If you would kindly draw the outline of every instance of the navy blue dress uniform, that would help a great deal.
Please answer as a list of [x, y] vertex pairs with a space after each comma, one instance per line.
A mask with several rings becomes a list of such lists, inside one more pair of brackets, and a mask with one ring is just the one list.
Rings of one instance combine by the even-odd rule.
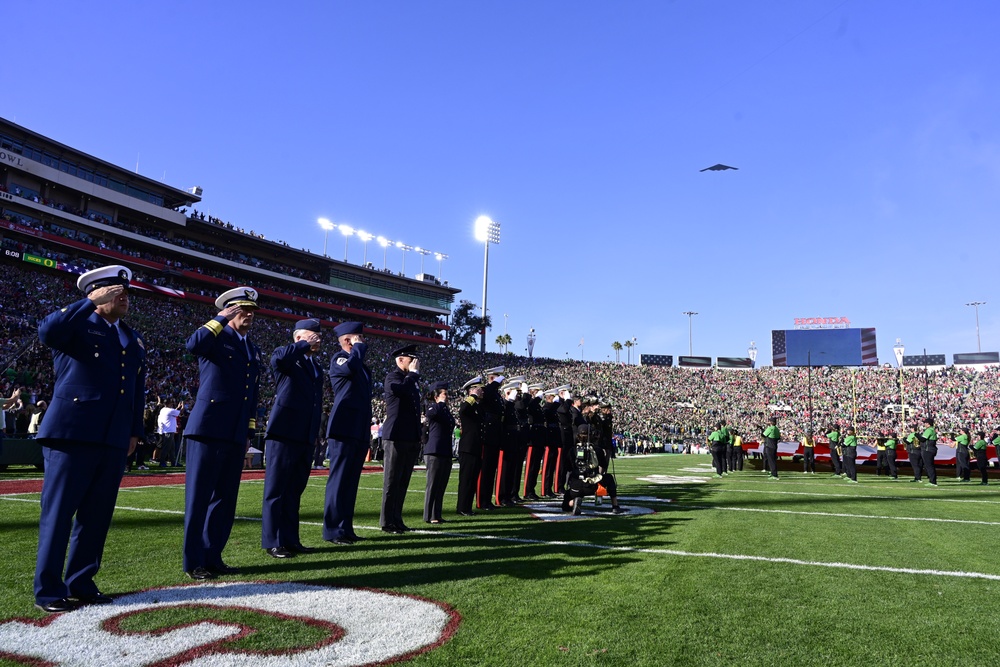
[[432, 387], [434, 400], [428, 407], [425, 413], [428, 429], [428, 438], [424, 448], [424, 457], [427, 477], [423, 517], [424, 521], [430, 523], [440, 523], [444, 521], [442, 516], [444, 495], [449, 481], [452, 467], [452, 436], [455, 425], [455, 420], [447, 404], [448, 382], [437, 382]]
[[257, 291], [251, 288], [239, 287], [223, 293], [215, 302], [220, 311], [234, 311], [229, 317], [221, 313], [200, 327], [189, 338], [185, 347], [199, 359], [200, 385], [185, 430], [187, 445], [183, 558], [183, 570], [195, 579], [207, 579], [234, 572], [222, 559], [222, 552], [227, 543], [234, 523], [238, 492], [249, 438], [255, 433], [258, 398], [258, 385], [261, 363], [259, 349], [235, 328], [234, 321], [250, 324], [257, 307]]
[[[132, 273], [124, 266], [108, 266], [85, 273], [77, 280], [79, 289], [94, 298], [83, 298], [47, 316], [39, 325], [39, 340], [53, 350], [55, 380], [53, 397], [36, 438], [42, 446], [45, 465], [34, 589], [36, 605], [47, 612], [67, 611], [83, 604], [112, 602], [99, 592], [95, 582], [127, 457], [142, 433], [146, 368], [146, 354], [142, 336], [119, 319], [128, 311], [127, 287]], [[119, 292], [108, 300], [109, 293]]]
[[326, 432], [330, 464], [325, 494], [323, 539], [331, 542], [349, 544], [361, 539], [355, 532], [353, 522], [358, 488], [366, 454], [369, 448], [372, 409], [371, 405], [372, 393], [371, 370], [364, 362], [367, 346], [363, 341], [351, 342], [351, 336], [361, 336], [363, 329], [362, 323], [348, 322], [333, 328], [342, 348], [332, 356], [329, 373], [334, 399]]
[[310, 340], [303, 340], [303, 335], [320, 333], [320, 322], [316, 318], [296, 322], [293, 329], [293, 343], [276, 349], [271, 356], [270, 364], [276, 383], [274, 404], [267, 421], [265, 448], [266, 465], [262, 514], [262, 547], [273, 557], [286, 558], [298, 553], [307, 553], [313, 550], [301, 544], [299, 529], [300, 501], [309, 479], [314, 447], [319, 435], [322, 417], [324, 371], [314, 357]]
[[393, 352], [391, 356], [394, 366], [388, 373], [384, 382], [384, 397], [386, 405], [386, 417], [382, 427], [384, 458], [383, 490], [380, 521], [381, 530], [397, 534], [407, 530], [402, 518], [402, 509], [414, 466], [419, 455], [421, 435], [419, 373], [414, 368], [416, 346], [408, 345]]
[[483, 386], [481, 404], [483, 443], [481, 467], [477, 491], [477, 507], [485, 511], [496, 509], [493, 499], [496, 490], [495, 485], [498, 469], [503, 433], [504, 401], [500, 394], [500, 387], [504, 379], [502, 374], [506, 369], [502, 366], [485, 370], [487, 381]]
[[541, 470], [546, 448], [546, 432], [545, 415], [543, 409], [543, 384], [534, 384], [527, 386], [530, 397], [526, 402], [528, 431], [525, 472], [522, 495], [525, 500], [540, 500], [536, 488], [539, 474]]
[[561, 445], [558, 454], [554, 492], [561, 494], [564, 490], [564, 486], [567, 473], [572, 471], [576, 455], [575, 436], [580, 411], [574, 404], [569, 385], [564, 385], [557, 387], [561, 399], [556, 412], [560, 430]]
[[523, 462], [521, 455], [521, 426], [518, 418], [517, 401], [523, 377], [510, 378], [501, 388], [504, 409], [503, 424], [503, 436], [501, 440], [496, 487], [496, 497], [498, 505], [510, 507], [515, 505], [520, 469]]
[[482, 409], [479, 401], [482, 391], [482, 378], [478, 376], [463, 384], [462, 390], [469, 392], [461, 404], [459, 410], [459, 421], [461, 432], [458, 448], [459, 470], [458, 496], [456, 510], [458, 514], [465, 516], [474, 515], [473, 506], [477, 492], [482, 463], [483, 439]]
[[545, 436], [544, 445], [545, 451], [542, 466], [542, 496], [550, 499], [558, 497], [555, 492], [558, 482], [559, 454], [561, 450], [561, 430], [558, 418], [558, 409], [560, 404], [556, 399], [560, 391], [554, 388], [543, 392], [544, 400], [542, 410], [545, 420]]

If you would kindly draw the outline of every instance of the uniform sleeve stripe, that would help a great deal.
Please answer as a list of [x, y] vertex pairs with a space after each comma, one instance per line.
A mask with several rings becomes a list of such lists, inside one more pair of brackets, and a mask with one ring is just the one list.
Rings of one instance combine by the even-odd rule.
[[211, 320], [204, 324], [202, 328], [207, 328], [216, 336], [220, 334], [223, 330], [223, 325], [215, 320]]

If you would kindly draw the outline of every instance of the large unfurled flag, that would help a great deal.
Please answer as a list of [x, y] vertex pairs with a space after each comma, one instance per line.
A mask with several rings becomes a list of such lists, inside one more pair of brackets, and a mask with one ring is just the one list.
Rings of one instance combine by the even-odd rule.
[[878, 361], [876, 343], [876, 336], [874, 328], [861, 328], [862, 364], [866, 366], [878, 366]]
[[785, 367], [787, 364], [787, 358], [785, 330], [772, 330], [772, 366], [779, 367]]
[[582, 336], [578, 345], [579, 347], [583, 347], [584, 345], [584, 339]]

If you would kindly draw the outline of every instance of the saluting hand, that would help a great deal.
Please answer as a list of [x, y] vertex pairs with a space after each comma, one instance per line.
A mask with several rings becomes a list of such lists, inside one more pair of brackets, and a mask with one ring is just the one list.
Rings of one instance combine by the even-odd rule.
[[227, 307], [218, 313], [217, 316], [222, 316], [228, 321], [230, 321], [237, 315], [241, 312], [242, 307], [238, 305], [232, 305]]
[[419, 358], [412, 358], [408, 366], [408, 371], [410, 372], [419, 373]]
[[87, 297], [97, 306], [110, 303], [126, 289], [121, 285], [110, 285], [93, 290]]

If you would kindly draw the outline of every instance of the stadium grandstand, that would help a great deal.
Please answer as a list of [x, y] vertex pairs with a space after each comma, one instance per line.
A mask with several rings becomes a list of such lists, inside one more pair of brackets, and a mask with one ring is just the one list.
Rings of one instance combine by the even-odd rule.
[[[260, 290], [262, 309], [251, 334], [265, 353], [288, 341], [290, 322], [308, 316], [321, 318], [327, 326], [346, 319], [363, 321], [371, 342], [369, 358], [375, 378], [384, 377], [392, 362], [386, 355], [403, 340], [425, 345], [420, 373], [430, 381], [449, 381], [454, 388], [488, 367], [505, 364], [508, 376], [523, 375], [550, 388], [569, 382], [577, 394], [592, 394], [612, 402], [616, 429], [626, 443], [642, 442], [653, 446], [702, 439], [712, 423], [722, 417], [752, 440], [772, 414], [780, 417], [784, 436], [798, 439], [811, 423], [820, 436], [831, 423], [856, 426], [864, 437], [912, 429], [925, 414], [937, 417], [940, 432], [952, 433], [962, 426], [991, 433], [1000, 429], [1000, 368], [971, 369], [958, 366], [841, 368], [837, 367], [736, 369], [593, 363], [463, 351], [447, 347], [448, 318], [456, 289], [431, 279], [417, 280], [299, 250], [195, 210], [201, 194], [173, 188], [114, 166], [0, 119], [0, 360], [6, 362], [37, 337], [37, 321], [57, 307], [77, 299], [76, 274], [107, 263], [127, 264], [134, 272], [134, 297], [128, 320], [147, 337], [149, 365], [148, 402], [190, 400], [198, 390], [197, 364], [183, 346], [191, 332], [215, 314], [214, 296], [234, 285], [248, 284]], [[49, 350], [35, 341], [5, 371], [0, 390], [23, 387], [24, 407], [7, 422], [11, 430], [22, 432], [33, 404], [52, 397], [52, 362]], [[259, 425], [269, 410], [274, 382], [264, 374]], [[378, 397], [374, 408], [377, 418], [385, 412]], [[328, 336], [324, 356], [335, 346]], [[808, 414], [810, 384], [812, 413]]]

